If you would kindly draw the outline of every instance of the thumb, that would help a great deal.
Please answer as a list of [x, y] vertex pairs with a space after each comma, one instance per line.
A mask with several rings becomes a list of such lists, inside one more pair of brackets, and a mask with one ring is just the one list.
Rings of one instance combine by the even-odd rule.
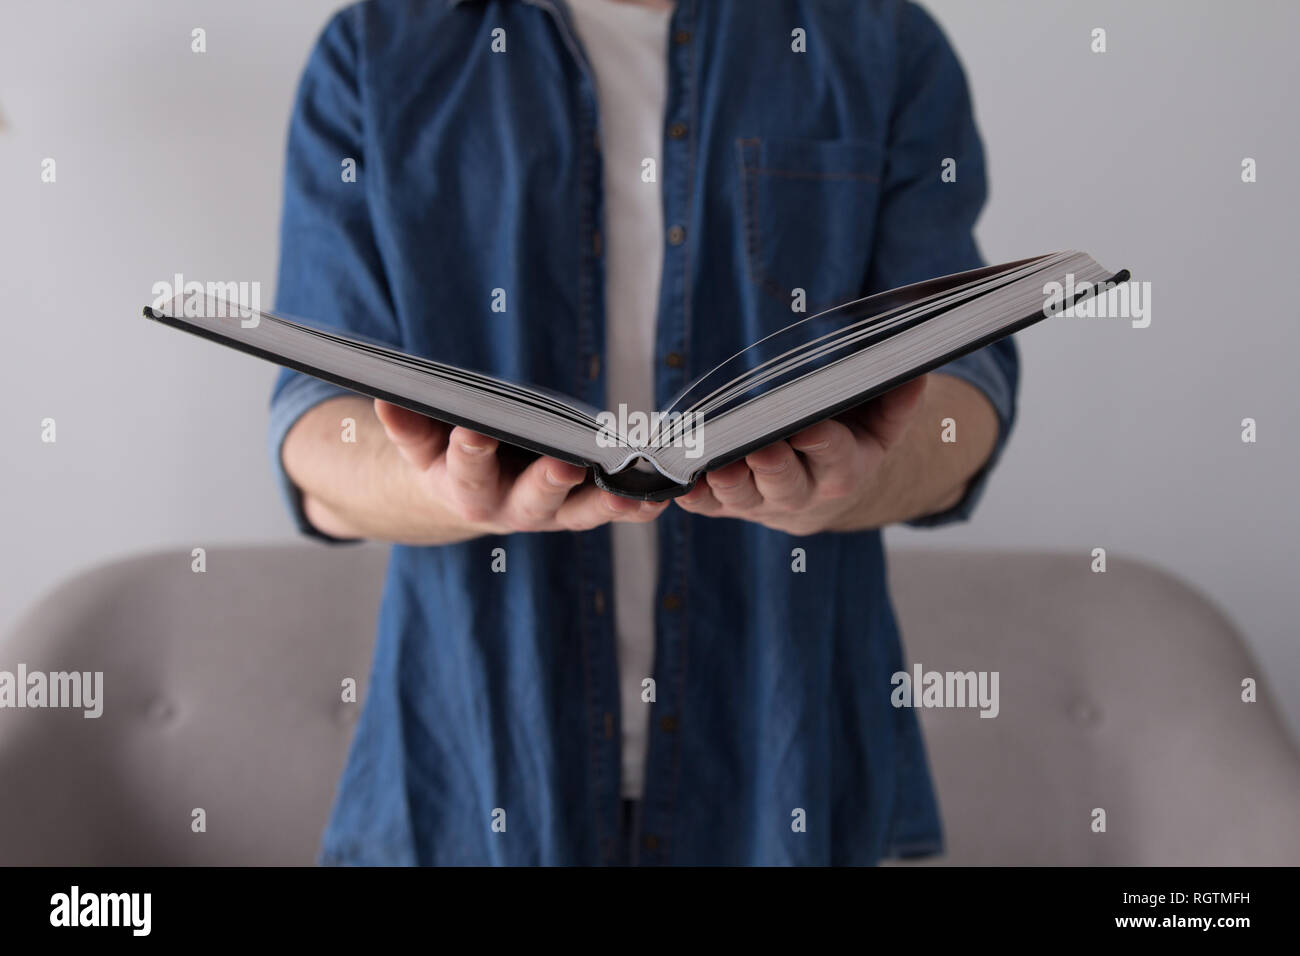
[[398, 450], [404, 459], [420, 470], [427, 470], [444, 451], [447, 439], [447, 428], [442, 423], [397, 405], [376, 399], [374, 404], [376, 416], [382, 425], [389, 440]]
[[900, 442], [921, 409], [928, 377], [924, 375], [898, 386], [880, 396], [865, 409], [861, 423], [886, 451], [891, 449]]

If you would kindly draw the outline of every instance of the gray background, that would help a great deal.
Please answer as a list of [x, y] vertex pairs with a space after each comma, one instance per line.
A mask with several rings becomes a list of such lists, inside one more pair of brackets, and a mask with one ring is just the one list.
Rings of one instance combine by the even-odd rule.
[[[1293, 370], [1300, 347], [1294, 295], [1297, 128], [1293, 95], [1300, 83], [1293, 43], [1300, 30], [1300, 5], [1283, 3], [933, 1], [929, 4], [965, 62], [989, 158], [991, 197], [978, 232], [987, 259], [1001, 261], [1060, 248], [1080, 248], [1153, 284], [1153, 324], [1139, 331], [1121, 319], [1046, 322], [1020, 336], [1024, 368], [1020, 424], [982, 507], [970, 525], [933, 532], [890, 531], [891, 542], [938, 547], [1044, 547], [1076, 553], [1084, 575], [1094, 546], [1161, 564], [1208, 592], [1242, 628], [1296, 729], [1300, 723], [1300, 644], [1296, 641], [1297, 397]], [[0, 20], [0, 299], [5, 333], [1, 387], [0, 633], [33, 598], [73, 571], [143, 549], [192, 547], [290, 536], [266, 463], [263, 422], [273, 367], [138, 320], [153, 283], [173, 276], [262, 282], [264, 308], [272, 302], [283, 142], [295, 79], [335, 0], [287, 3], [6, 0]], [[191, 54], [188, 35], [195, 25], [207, 29], [208, 53]], [[40, 420], [57, 418], [58, 444], [39, 442]], [[1089, 52], [1090, 30], [1107, 29], [1109, 52]], [[1240, 442], [1240, 420], [1259, 422], [1258, 444]], [[1259, 182], [1240, 182], [1240, 160], [1258, 160]], [[40, 162], [57, 159], [58, 183], [40, 183]]]

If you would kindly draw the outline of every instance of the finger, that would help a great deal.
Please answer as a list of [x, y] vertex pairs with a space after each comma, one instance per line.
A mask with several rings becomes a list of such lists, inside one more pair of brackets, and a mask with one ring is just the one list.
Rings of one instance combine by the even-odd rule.
[[607, 520], [622, 522], [638, 523], [653, 520], [663, 511], [667, 503], [644, 501], [602, 491], [601, 506], [608, 515]]
[[865, 407], [859, 421], [886, 451], [892, 449], [901, 441], [920, 409], [928, 376], [922, 376], [895, 388], [879, 397]]
[[811, 487], [811, 479], [803, 463], [790, 445], [784, 441], [779, 441], [751, 453], [745, 460], [752, 474], [757, 491], [766, 502], [787, 507], [795, 507], [808, 498]]
[[715, 497], [724, 508], [733, 511], [748, 511], [761, 505], [762, 499], [758, 492], [748, 465], [743, 459], [705, 475], [710, 489]]
[[586, 485], [570, 494], [557, 510], [555, 521], [559, 527], [573, 531], [582, 531], [589, 530], [609, 521], [601, 497], [605, 493], [594, 485]]
[[613, 521], [649, 521], [659, 516], [668, 502], [642, 502], [608, 493], [593, 485], [588, 485], [571, 494], [557, 511], [555, 522], [561, 527], [575, 531], [588, 530]]
[[863, 466], [857, 440], [853, 432], [846, 424], [833, 420], [825, 420], [789, 438], [790, 446], [803, 455], [812, 483], [814, 493], [827, 497], [840, 497], [850, 494], [862, 476]]
[[529, 464], [514, 481], [506, 494], [503, 509], [510, 524], [520, 530], [535, 530], [551, 524], [572, 489], [584, 481], [586, 473], [584, 468], [551, 457], [541, 457]]
[[723, 508], [710, 489], [707, 480], [697, 480], [693, 488], [688, 492], [673, 499], [680, 507], [689, 512], [706, 516], [712, 516], [721, 512]]
[[654, 520], [667, 509], [670, 501], [640, 501], [636, 510], [615, 520], [627, 523], [647, 523]]
[[497, 440], [457, 426], [450, 433], [446, 455], [447, 476], [453, 500], [467, 518], [474, 521], [484, 520], [496, 514], [502, 497], [499, 466], [496, 453]]
[[445, 450], [447, 438], [447, 427], [431, 418], [390, 403], [376, 399], [374, 405], [375, 414], [383, 427], [389, 440], [398, 450], [404, 459], [420, 470], [427, 470]]

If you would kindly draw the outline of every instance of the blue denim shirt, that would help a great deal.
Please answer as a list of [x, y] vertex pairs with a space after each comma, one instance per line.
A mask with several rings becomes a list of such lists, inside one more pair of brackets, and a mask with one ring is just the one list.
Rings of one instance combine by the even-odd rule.
[[[383, 340], [410, 352], [544, 386], [605, 407], [601, 157], [593, 77], [562, 0], [373, 0], [341, 10], [325, 28], [302, 77], [289, 132], [277, 309]], [[679, 0], [670, 21], [661, 180], [666, 232], [657, 319], [655, 385], [660, 405], [725, 357], [793, 321], [792, 290], [805, 289], [807, 313], [872, 292], [982, 264], [971, 231], [986, 194], [982, 153], [960, 64], [930, 16], [911, 3]], [[745, 522], [702, 518], [671, 506], [657, 522], [659, 541], [653, 706], [640, 827], [641, 864], [862, 864], [941, 848], [939, 817], [915, 712], [890, 706], [890, 674], [904, 667], [878, 531], [794, 537]], [[626, 858], [619, 835], [621, 734], [610, 532], [602, 528], [583, 533], [517, 534], [437, 547], [393, 547], [366, 699], [321, 852], [322, 862], [369, 864], [617, 864]], [[286, 370], [273, 389], [269, 449], [297, 522], [312, 535], [278, 452], [296, 418], [341, 389]], [[944, 367], [984, 391], [1000, 416], [999, 451], [1014, 418], [1017, 354], [1008, 340]], [[915, 522], [932, 525], [968, 516], [988, 469], [954, 510]], [[495, 548], [507, 549], [507, 573], [491, 572]], [[806, 549], [807, 572], [791, 571], [794, 547]], [[507, 290], [507, 312], [492, 311], [493, 289]], [[956, 182], [942, 181], [944, 159], [956, 159]], [[355, 183], [341, 174], [355, 160]]]

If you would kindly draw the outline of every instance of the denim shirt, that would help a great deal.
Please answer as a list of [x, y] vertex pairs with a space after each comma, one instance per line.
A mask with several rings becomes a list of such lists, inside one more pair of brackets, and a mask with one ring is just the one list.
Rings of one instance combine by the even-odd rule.
[[[371, 0], [339, 11], [324, 30], [302, 76], [289, 132], [277, 308], [446, 362], [544, 386], [605, 407], [602, 176], [642, 174], [602, 168], [593, 77], [562, 0]], [[669, 25], [666, 110], [659, 178], [665, 215], [664, 258], [657, 311], [655, 393], [662, 408], [693, 379], [752, 342], [795, 321], [795, 289], [803, 290], [807, 315], [847, 299], [982, 264], [971, 230], [985, 197], [984, 162], [960, 65], [930, 16], [909, 3], [678, 0]], [[863, 864], [941, 849], [940, 819], [915, 711], [890, 706], [891, 675], [904, 667], [878, 531], [792, 536], [739, 520], [700, 518], [672, 505], [659, 519], [652, 716], [637, 846], [640, 864]], [[623, 864], [628, 851], [620, 835], [620, 706], [608, 527], [588, 531], [492, 536], [446, 546], [392, 548], [367, 694], [321, 850], [321, 862], [363, 864]], [[286, 370], [274, 385], [269, 436], [273, 463], [300, 528], [315, 537], [279, 458], [283, 437], [303, 412], [343, 390]], [[943, 367], [987, 394], [1001, 421], [997, 456], [1012, 424], [1019, 366], [1008, 339]], [[967, 518], [988, 476], [986, 467], [954, 509], [913, 523], [936, 524]], [[506, 549], [506, 573], [492, 572], [495, 548]], [[805, 549], [806, 572], [793, 571], [792, 549]]]

